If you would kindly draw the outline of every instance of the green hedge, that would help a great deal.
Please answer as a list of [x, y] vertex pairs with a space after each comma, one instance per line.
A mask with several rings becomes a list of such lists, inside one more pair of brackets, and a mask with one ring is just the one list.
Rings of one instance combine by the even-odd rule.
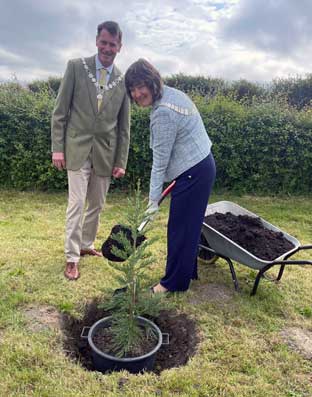
[[0, 171], [1, 185], [5, 187], [12, 187], [20, 189], [32, 189], [34, 188], [43, 190], [52, 189], [64, 189], [66, 186], [66, 179], [63, 174], [59, 172], [51, 166], [50, 141], [50, 119], [55, 97], [47, 90], [42, 90], [35, 93], [22, 88], [16, 84], [4, 84], [0, 86]]
[[272, 83], [271, 91], [274, 96], [284, 96], [289, 104], [299, 109], [303, 109], [304, 107], [311, 106], [312, 102], [312, 73], [303, 76], [305, 77], [300, 76], [284, 78], [275, 79]]
[[201, 99], [197, 103], [208, 132], [214, 144], [213, 149], [217, 165], [217, 186], [242, 192], [273, 193], [312, 193], [312, 110], [299, 111], [282, 102], [273, 101], [269, 102], [255, 102], [250, 106], [237, 102], [225, 97], [218, 97], [208, 103]]
[[[213, 143], [213, 151], [217, 165], [217, 187], [241, 192], [258, 193], [312, 193], [312, 113], [311, 109], [298, 110], [281, 101], [238, 101], [228, 96], [217, 95], [213, 98], [198, 96], [194, 98]], [[66, 173], [57, 171], [51, 164], [50, 141], [50, 118], [56, 96], [46, 87], [36, 90], [25, 89], [15, 84], [1, 84], [0, 89], [0, 172], [1, 186], [21, 189], [60, 190], [66, 189]], [[149, 147], [149, 110], [133, 107], [132, 114], [131, 142], [127, 172], [125, 178], [112, 183], [116, 187], [125, 189], [135, 186], [136, 181], [140, 178], [144, 187], [148, 187], [151, 164], [151, 153]]]
[[[165, 84], [183, 91], [189, 94], [195, 94], [210, 98], [220, 95], [229, 96], [238, 100], [244, 99], [245, 102], [251, 103], [254, 98], [278, 98], [283, 97], [292, 106], [300, 109], [311, 105], [312, 97], [312, 74], [308, 74], [301, 76], [275, 79], [268, 83], [257, 83], [242, 79], [235, 81], [229, 81], [219, 78], [214, 78], [202, 76], [188, 76], [180, 73], [175, 75], [168, 76], [164, 78]], [[36, 80], [29, 83], [27, 87], [34, 92], [38, 92], [44, 89], [49, 91], [52, 95], [56, 95], [58, 91], [62, 78], [50, 76], [47, 80]]]

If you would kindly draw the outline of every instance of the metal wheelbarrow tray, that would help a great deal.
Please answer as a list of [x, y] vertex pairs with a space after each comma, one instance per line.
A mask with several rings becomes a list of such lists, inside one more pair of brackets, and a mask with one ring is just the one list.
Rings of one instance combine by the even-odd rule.
[[259, 219], [264, 227], [275, 232], [281, 232], [285, 238], [293, 244], [294, 248], [284, 253], [276, 259], [269, 261], [261, 259], [257, 257], [209, 225], [204, 220], [202, 228], [202, 238], [199, 247], [213, 255], [214, 259], [220, 257], [226, 260], [229, 265], [235, 289], [238, 290], [238, 282], [232, 260], [247, 266], [258, 271], [251, 294], [255, 296], [260, 279], [265, 276], [265, 272], [276, 265], [280, 265], [278, 276], [274, 279], [265, 277], [272, 281], [279, 281], [282, 276], [286, 265], [312, 265], [312, 261], [308, 260], [290, 260], [289, 258], [299, 251], [307, 249], [312, 249], [312, 245], [308, 245], [302, 246], [297, 239], [276, 227], [255, 214], [232, 202], [226, 201], [219, 201], [208, 205], [205, 213], [205, 217], [213, 214], [217, 212], [224, 214], [230, 212], [235, 215], [245, 215]]

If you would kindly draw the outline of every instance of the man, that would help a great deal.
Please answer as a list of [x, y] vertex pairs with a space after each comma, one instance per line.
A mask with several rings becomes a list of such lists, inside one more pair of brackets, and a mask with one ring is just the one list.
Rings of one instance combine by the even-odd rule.
[[[122, 45], [122, 32], [116, 22], [106, 21], [98, 26], [96, 40], [97, 54], [93, 57], [70, 60], [60, 87], [52, 117], [52, 164], [60, 170], [67, 169], [69, 191], [66, 218], [65, 247], [66, 265], [64, 276], [70, 280], [76, 280], [80, 276], [78, 266], [80, 256], [87, 255], [101, 256], [100, 252], [95, 249], [94, 244], [99, 222], [100, 213], [104, 205], [107, 192], [109, 188], [111, 177], [119, 178], [124, 176], [127, 162], [129, 146], [130, 104], [125, 89], [123, 77], [120, 72], [114, 64], [114, 60]], [[85, 203], [87, 203], [85, 215], [83, 219]]]

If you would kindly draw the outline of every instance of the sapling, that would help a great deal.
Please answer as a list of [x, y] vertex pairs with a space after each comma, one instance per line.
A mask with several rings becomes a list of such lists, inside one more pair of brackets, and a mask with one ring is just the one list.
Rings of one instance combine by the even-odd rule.
[[[155, 260], [148, 248], [157, 240], [157, 236], [146, 239], [139, 246], [136, 241], [143, 236], [138, 231], [139, 225], [147, 218], [146, 209], [146, 201], [142, 199], [141, 194], [140, 185], [138, 184], [133, 196], [127, 199], [127, 205], [125, 209], [125, 223], [131, 231], [131, 239], [122, 230], [111, 237], [118, 242], [121, 249], [116, 246], [112, 247], [112, 254], [125, 260], [122, 262], [116, 262], [108, 261], [109, 265], [114, 269], [113, 276], [121, 288], [124, 287], [122, 292], [113, 294], [110, 302], [99, 306], [110, 310], [112, 313], [111, 331], [113, 343], [113, 351], [116, 356], [123, 357], [133, 353], [141, 345], [145, 345], [146, 338], [154, 338], [151, 329], [144, 329], [138, 323], [137, 316], [147, 316], [156, 317], [164, 303], [161, 294], [153, 294], [151, 290], [144, 284], [144, 278], [146, 271]], [[153, 222], [150, 222], [148, 227], [144, 231], [151, 230]]]

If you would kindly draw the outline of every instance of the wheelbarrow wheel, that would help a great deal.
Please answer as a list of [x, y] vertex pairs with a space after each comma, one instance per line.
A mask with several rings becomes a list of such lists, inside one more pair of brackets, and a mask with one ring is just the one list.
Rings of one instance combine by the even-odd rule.
[[[219, 257], [213, 253], [203, 248], [199, 247], [198, 256], [201, 260], [205, 262], [205, 264], [212, 264], [216, 262], [216, 261]], [[210, 248], [210, 247], [203, 233], [201, 233], [200, 240], [200, 245], [202, 245], [208, 248]]]

